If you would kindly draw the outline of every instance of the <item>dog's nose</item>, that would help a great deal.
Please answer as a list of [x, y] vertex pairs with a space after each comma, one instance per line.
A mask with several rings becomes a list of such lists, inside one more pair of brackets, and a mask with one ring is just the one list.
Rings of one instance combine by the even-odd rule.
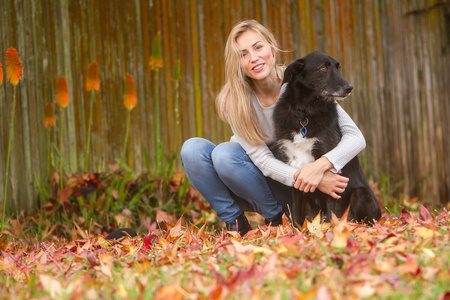
[[352, 92], [353, 88], [353, 87], [354, 86], [350, 85], [346, 88], [346, 92], [349, 94]]

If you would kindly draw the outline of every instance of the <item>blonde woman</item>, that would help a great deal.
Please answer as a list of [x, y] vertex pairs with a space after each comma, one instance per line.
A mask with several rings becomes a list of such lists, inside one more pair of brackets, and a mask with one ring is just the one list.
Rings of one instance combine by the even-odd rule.
[[266, 145], [274, 141], [274, 131], [272, 119], [273, 109], [285, 86], [281, 86], [284, 68], [276, 64], [278, 48], [274, 35], [265, 27], [256, 21], [248, 20], [236, 24], [229, 35], [225, 49], [225, 83], [216, 100], [217, 112], [222, 119], [229, 123], [234, 134], [230, 141], [216, 145], [202, 138], [191, 138], [184, 143], [181, 152], [181, 159], [189, 181], [202, 195], [216, 212], [220, 220], [226, 223], [227, 230], [237, 230], [243, 237], [251, 228], [243, 211], [256, 211], [264, 217], [267, 224], [274, 226], [282, 225], [282, 216], [290, 198], [291, 187], [307, 192], [313, 192], [316, 188], [337, 199], [347, 186], [348, 178], [338, 175], [338, 171], [365, 147], [365, 141], [360, 131], [345, 111], [338, 104], [339, 122], [343, 136], [340, 143], [334, 149], [312, 163], [296, 169], [276, 159]]

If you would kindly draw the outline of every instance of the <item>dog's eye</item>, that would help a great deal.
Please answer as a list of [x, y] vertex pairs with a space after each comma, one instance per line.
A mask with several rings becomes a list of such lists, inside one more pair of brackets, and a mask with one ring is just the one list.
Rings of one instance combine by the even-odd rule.
[[328, 67], [326, 66], [324, 66], [320, 68], [320, 70], [325, 72], [328, 71]]
[[341, 70], [341, 65], [339, 64], [337, 64], [336, 67], [338, 70]]

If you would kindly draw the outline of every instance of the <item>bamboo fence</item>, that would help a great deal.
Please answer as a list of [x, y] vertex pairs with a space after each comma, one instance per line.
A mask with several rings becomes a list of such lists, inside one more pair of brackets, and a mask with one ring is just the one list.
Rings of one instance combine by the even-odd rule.
[[[100, 91], [95, 96], [89, 170], [102, 171], [119, 157], [124, 139], [126, 110], [123, 105], [124, 81], [126, 74], [131, 74], [137, 84], [138, 105], [132, 112], [132, 127], [126, 160], [138, 173], [155, 167], [155, 155], [159, 136], [167, 159], [177, 154], [183, 141], [192, 136], [202, 136], [216, 143], [230, 139], [230, 129], [216, 117], [214, 105], [215, 96], [223, 83], [223, 49], [229, 31], [238, 20], [255, 19], [271, 28], [284, 51], [279, 59], [285, 64], [314, 50], [326, 52], [340, 60], [345, 75], [355, 88], [351, 97], [342, 104], [364, 134], [368, 146], [362, 153], [365, 172], [377, 181], [385, 181], [388, 175], [392, 183], [403, 182], [400, 192], [409, 197], [417, 196], [436, 205], [449, 202], [450, 186], [450, 122], [450, 4], [448, 0], [256, 0], [211, 1], [205, 0], [109, 0], [0, 0], [0, 62], [5, 66], [4, 52], [10, 47], [16, 47], [24, 67], [24, 76], [17, 89], [18, 95], [7, 201], [8, 207], [14, 211], [31, 211], [38, 203], [35, 177], [41, 182], [48, 180], [47, 163], [48, 152], [53, 151], [53, 160], [57, 162], [57, 154], [47, 146], [51, 143], [59, 144], [59, 115], [55, 107], [56, 127], [43, 128], [45, 102], [55, 100], [54, 85], [60, 75], [68, 79], [70, 102], [66, 110], [63, 157], [68, 172], [81, 172], [84, 168], [90, 97], [84, 86], [88, 64], [94, 61], [99, 63], [101, 82]], [[5, 78], [0, 88], [0, 190], [3, 190], [8, 133], [11, 116], [12, 88]], [[149, 66], [153, 39], [160, 31], [163, 67], [153, 72]], [[180, 60], [181, 78], [179, 82], [173, 80], [173, 67]], [[145, 153], [149, 153], [151, 164], [146, 164]]]

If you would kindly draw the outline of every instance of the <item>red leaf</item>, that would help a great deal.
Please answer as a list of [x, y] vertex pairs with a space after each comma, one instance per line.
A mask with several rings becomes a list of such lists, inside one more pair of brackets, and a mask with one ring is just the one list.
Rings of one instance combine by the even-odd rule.
[[96, 267], [94, 266], [99, 266], [99, 264], [96, 260], [94, 256], [91, 252], [88, 252], [87, 254], [87, 258], [91, 268]]
[[436, 218], [436, 221], [438, 221], [446, 217], [446, 216], [448, 212], [445, 208], [444, 208], [443, 212], [439, 214]]
[[427, 209], [422, 205], [421, 204], [420, 211], [420, 216], [421, 220], [422, 220], [428, 223], [429, 222], [433, 222], [432, 216], [431, 215]]
[[413, 219], [412, 215], [404, 208], [402, 206], [402, 214], [401, 219], [405, 222], [410, 223]]
[[73, 192], [72, 188], [68, 185], [66, 185], [64, 189], [65, 190], [59, 191], [59, 197], [61, 205], [67, 210], [70, 209], [71, 203], [69, 199], [69, 196], [71, 196]]
[[441, 294], [438, 296], [438, 300], [449, 300], [450, 298], [450, 291], [446, 291], [448, 292], [445, 292]]
[[145, 248], [150, 250], [152, 248], [151, 245], [159, 241], [158, 235], [150, 234], [143, 238], [143, 240]]

